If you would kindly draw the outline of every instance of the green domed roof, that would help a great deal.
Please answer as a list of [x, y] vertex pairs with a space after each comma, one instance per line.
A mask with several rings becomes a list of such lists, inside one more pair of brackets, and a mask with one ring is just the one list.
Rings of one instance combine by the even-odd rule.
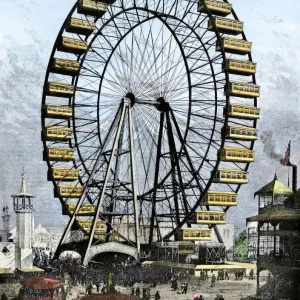
[[275, 174], [274, 178], [270, 183], [266, 185], [256, 192], [255, 192], [254, 196], [259, 195], [265, 196], [270, 195], [268, 196], [277, 195], [284, 195], [288, 196], [292, 194], [293, 193], [291, 189], [286, 186], [279, 181], [276, 174]]

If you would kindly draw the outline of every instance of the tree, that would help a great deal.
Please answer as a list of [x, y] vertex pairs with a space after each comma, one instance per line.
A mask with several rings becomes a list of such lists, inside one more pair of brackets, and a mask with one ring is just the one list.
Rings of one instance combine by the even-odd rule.
[[8, 300], [8, 298], [4, 292], [3, 294], [2, 294], [0, 299], [3, 300]]
[[247, 258], [248, 254], [248, 246], [247, 235], [247, 231], [245, 230], [241, 232], [240, 233], [236, 238], [234, 242], [234, 257], [237, 258]]

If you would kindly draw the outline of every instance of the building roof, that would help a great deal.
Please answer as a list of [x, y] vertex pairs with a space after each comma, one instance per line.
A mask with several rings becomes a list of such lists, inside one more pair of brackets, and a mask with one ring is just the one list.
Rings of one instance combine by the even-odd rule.
[[32, 278], [28, 278], [24, 279], [23, 284], [24, 287], [31, 289], [40, 290], [44, 290], [55, 289], [63, 286], [64, 284], [63, 282], [55, 279], [49, 278], [36, 277]]
[[26, 188], [26, 186], [25, 173], [23, 169], [22, 178], [21, 184], [19, 192], [11, 196], [14, 197], [29, 197], [27, 198], [35, 197], [31, 194], [27, 193]]
[[288, 196], [292, 194], [293, 192], [292, 190], [283, 184], [279, 181], [276, 174], [275, 173], [274, 179], [269, 183], [260, 189], [256, 192], [255, 192], [254, 196], [258, 195], [261, 196], [267, 196], [284, 195]]
[[284, 201], [284, 205], [288, 208], [300, 209], [300, 189], [298, 190], [291, 195], [286, 199]]
[[261, 221], [263, 222], [282, 221], [291, 221], [300, 220], [300, 209], [279, 209], [281, 210], [276, 210], [268, 211], [264, 213], [251, 217], [247, 218], [247, 222]]

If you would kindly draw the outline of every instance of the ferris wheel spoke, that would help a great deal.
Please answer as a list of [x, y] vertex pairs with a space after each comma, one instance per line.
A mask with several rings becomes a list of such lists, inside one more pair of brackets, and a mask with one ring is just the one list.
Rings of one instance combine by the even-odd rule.
[[[145, 80], [147, 82], [148, 77], [149, 78], [154, 77], [157, 72], [158, 68], [157, 65], [157, 61], [159, 57], [163, 51], [165, 44], [159, 52], [157, 56], [156, 55], [156, 44], [160, 35], [161, 35], [163, 28], [163, 24], [162, 24], [155, 40], [155, 42], [153, 36], [152, 29], [153, 21], [150, 28], [146, 43], [145, 44], [145, 48], [147, 48], [150, 38], [151, 42], [150, 52], [147, 51], [147, 56], [145, 64], [144, 62], [144, 67], [139, 78], [139, 80], [137, 84], [140, 88], [140, 90], [143, 90], [145, 85]], [[157, 90], [156, 91], [157, 99], [159, 94]], [[146, 69], [147, 65], [149, 65], [150, 66]], [[153, 58], [153, 61], [151, 61], [151, 58]], [[144, 76], [146, 76], [146, 80], [144, 78]]]
[[[145, 175], [145, 180], [143, 188], [143, 191], [140, 192], [143, 193], [147, 184], [148, 185], [148, 189], [150, 189], [150, 183], [148, 178], [149, 174], [150, 166], [152, 156], [152, 154], [150, 158], [148, 158], [148, 163], [146, 168], [146, 160], [144, 157], [144, 152], [146, 149], [150, 149], [150, 152], [151, 154], [154, 148], [154, 143], [151, 143], [151, 145], [149, 148], [149, 142], [150, 136], [146, 142], [146, 145], [144, 145], [144, 151], [142, 145], [140, 135], [138, 135], [137, 138], [139, 152], [141, 156], [141, 161]], [[136, 121], [136, 127], [138, 124], [137, 119]], [[139, 170], [138, 166], [137, 167]], [[140, 123], [139, 125], [141, 125]]]

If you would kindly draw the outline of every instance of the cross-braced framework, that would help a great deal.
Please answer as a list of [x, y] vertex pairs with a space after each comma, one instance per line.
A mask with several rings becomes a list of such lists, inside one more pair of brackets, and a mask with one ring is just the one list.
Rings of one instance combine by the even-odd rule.
[[[208, 229], [225, 222], [225, 213], [230, 206], [236, 205], [236, 194], [241, 184], [247, 182], [247, 171], [249, 163], [254, 161], [253, 143], [256, 138], [256, 121], [259, 117], [259, 110], [256, 105], [259, 89], [255, 82], [255, 65], [251, 58], [251, 43], [247, 41], [243, 31], [243, 23], [239, 21], [227, 1], [198, 0], [167, 0], [113, 1], [79, 0], [72, 9], [61, 29], [53, 49], [47, 72], [43, 94], [42, 135], [45, 151], [44, 155], [49, 167], [49, 180], [53, 181], [56, 195], [63, 205], [63, 212], [71, 217], [61, 242], [66, 243], [70, 238], [70, 231], [80, 230], [87, 244], [84, 261], [86, 265], [91, 247], [114, 241], [133, 245], [140, 256], [140, 245], [150, 245], [154, 242], [171, 239], [196, 240], [207, 239]], [[179, 228], [194, 228], [193, 223], [197, 223], [198, 232], [186, 231], [180, 233]], [[247, 56], [248, 60], [239, 59], [240, 55]], [[192, 220], [197, 209], [196, 220]], [[237, 39], [231, 35], [241, 35]]]

